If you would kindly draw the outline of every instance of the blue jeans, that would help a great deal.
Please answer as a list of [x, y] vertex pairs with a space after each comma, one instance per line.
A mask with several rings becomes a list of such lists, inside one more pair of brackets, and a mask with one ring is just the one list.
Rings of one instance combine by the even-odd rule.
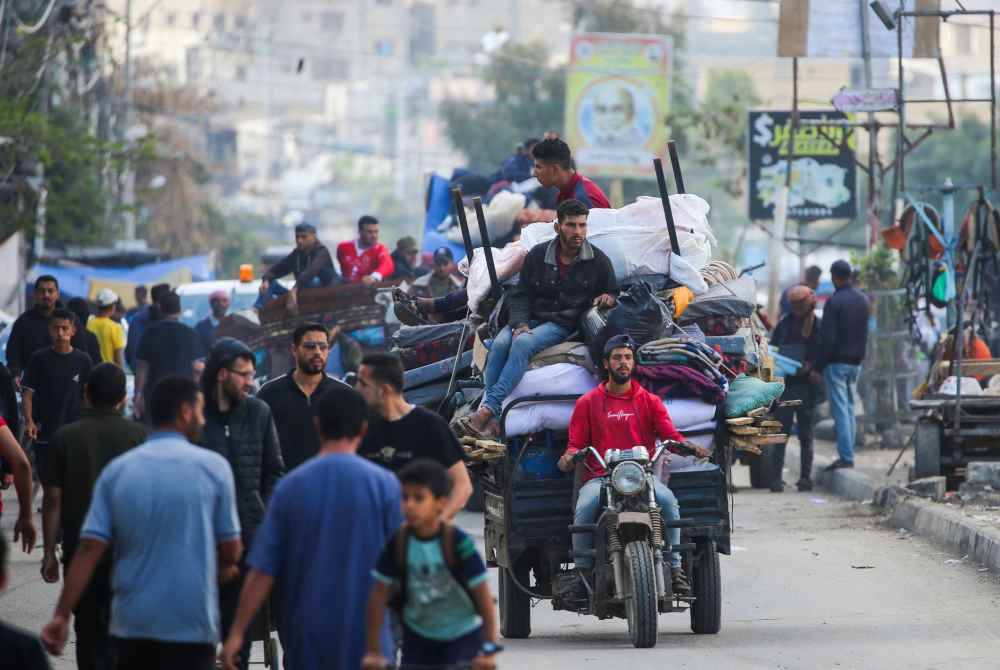
[[[259, 309], [272, 300], [287, 294], [290, 291], [276, 280], [271, 280], [267, 292], [260, 294], [255, 302], [255, 308]], [[336, 277], [336, 272], [332, 268], [321, 270], [318, 275], [301, 288], [315, 288], [324, 287], [333, 284]]]
[[502, 404], [521, 380], [528, 368], [531, 358], [538, 353], [565, 340], [572, 333], [569, 329], [550, 322], [539, 323], [534, 321], [530, 330], [514, 338], [511, 327], [507, 326], [494, 338], [490, 347], [484, 378], [486, 391], [481, 406], [489, 409], [495, 417], [499, 417]]
[[841, 461], [848, 463], [853, 463], [856, 434], [856, 424], [854, 404], [854, 386], [858, 377], [860, 366], [840, 363], [831, 363], [825, 367], [823, 373], [830, 405], [830, 409], [835, 428], [838, 454]]
[[[577, 500], [573, 525], [591, 524], [597, 522], [600, 512], [599, 506], [601, 486], [607, 481], [607, 477], [592, 479], [581, 487]], [[676, 521], [680, 518], [678, 502], [671, 490], [660, 481], [654, 481], [654, 493], [657, 504], [665, 521]], [[574, 552], [593, 548], [593, 535], [586, 533], [574, 533], [572, 539]], [[666, 534], [666, 539], [672, 547], [680, 544], [680, 528], [669, 528]], [[580, 557], [575, 560], [576, 568], [588, 570], [594, 566], [591, 557]], [[669, 558], [672, 569], [681, 567], [681, 557], [679, 552], [673, 551]]]

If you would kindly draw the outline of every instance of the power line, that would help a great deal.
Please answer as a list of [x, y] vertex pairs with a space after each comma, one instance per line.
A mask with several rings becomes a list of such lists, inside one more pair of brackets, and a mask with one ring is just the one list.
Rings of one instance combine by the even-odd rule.
[[56, 0], [50, 0], [50, 3], [39, 20], [34, 26], [30, 26], [22, 20], [13, 6], [11, 8], [12, 15], [19, 28], [28, 34], [35, 34], [43, 27], [48, 20], [56, 4]]

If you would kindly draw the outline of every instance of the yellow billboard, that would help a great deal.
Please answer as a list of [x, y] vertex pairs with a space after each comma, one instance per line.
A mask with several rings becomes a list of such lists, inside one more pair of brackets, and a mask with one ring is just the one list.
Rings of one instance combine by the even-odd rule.
[[565, 127], [566, 139], [572, 149], [578, 169], [592, 177], [646, 177], [653, 175], [652, 158], [663, 153], [667, 141], [665, 119], [668, 112], [670, 69], [673, 63], [672, 40], [669, 36], [633, 34], [579, 33], [572, 40], [566, 95]]

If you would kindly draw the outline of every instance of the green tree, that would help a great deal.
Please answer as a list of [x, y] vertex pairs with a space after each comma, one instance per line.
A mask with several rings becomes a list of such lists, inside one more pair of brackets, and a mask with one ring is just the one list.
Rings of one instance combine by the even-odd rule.
[[483, 80], [494, 91], [494, 100], [477, 103], [451, 100], [443, 103], [440, 110], [446, 124], [448, 137], [452, 144], [466, 155], [472, 169], [487, 172], [495, 170], [520, 142], [533, 135], [540, 135], [549, 130], [560, 130], [563, 124], [565, 87], [565, 69], [547, 66], [548, 55], [543, 45], [508, 44], [495, 52], [482, 74]]

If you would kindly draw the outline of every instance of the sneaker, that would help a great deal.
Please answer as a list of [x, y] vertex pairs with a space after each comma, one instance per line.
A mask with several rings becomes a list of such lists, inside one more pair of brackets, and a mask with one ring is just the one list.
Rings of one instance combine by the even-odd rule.
[[854, 468], [853, 462], [848, 462], [838, 458], [825, 468], [825, 471], [831, 471], [839, 469], [850, 469]]
[[813, 491], [813, 484], [810, 479], [802, 478], [796, 484], [798, 491], [803, 492]]
[[585, 585], [581, 576], [577, 575], [577, 579], [573, 583], [571, 588], [564, 595], [564, 600], [579, 606], [586, 606], [589, 602], [589, 593]]
[[682, 568], [671, 568], [671, 574], [672, 590], [674, 595], [687, 596], [691, 594], [692, 588], [688, 579]]
[[774, 483], [770, 486], [770, 491], [776, 493], [783, 492], [785, 484], [782, 480], [778, 482]]

